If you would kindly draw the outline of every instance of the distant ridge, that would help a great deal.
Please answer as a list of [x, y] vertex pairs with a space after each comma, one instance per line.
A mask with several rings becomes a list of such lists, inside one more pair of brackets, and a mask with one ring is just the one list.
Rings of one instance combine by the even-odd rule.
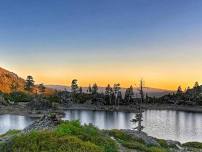
[[[145, 87], [144, 89], [146, 93], [150, 96], [161, 97], [159, 96], [167, 95], [165, 94], [176, 92], [172, 90], [161, 89], [155, 88]], [[70, 86], [60, 85], [46, 85], [47, 88], [51, 88], [57, 90], [64, 90], [71, 91], [71, 87]], [[99, 87], [98, 90], [99, 92], [103, 92], [104, 94], [105, 90], [105, 87]], [[121, 91], [124, 96], [126, 89], [126, 88], [122, 88]], [[88, 87], [82, 87], [83, 91], [86, 92], [87, 92]], [[136, 88], [134, 88], [134, 92], [138, 94], [138, 92]]]

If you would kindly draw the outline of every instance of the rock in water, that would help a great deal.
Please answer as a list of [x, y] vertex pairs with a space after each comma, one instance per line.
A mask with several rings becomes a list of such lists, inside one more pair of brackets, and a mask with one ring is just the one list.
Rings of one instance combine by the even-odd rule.
[[49, 129], [50, 130], [56, 127], [61, 121], [61, 119], [55, 114], [47, 114], [49, 115], [45, 115], [38, 120], [37, 120], [33, 123], [24, 129], [22, 132], [26, 133], [34, 130], [45, 130]]

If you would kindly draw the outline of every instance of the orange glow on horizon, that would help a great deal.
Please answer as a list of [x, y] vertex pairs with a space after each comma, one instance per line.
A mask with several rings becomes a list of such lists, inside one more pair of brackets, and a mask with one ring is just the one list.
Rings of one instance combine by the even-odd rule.
[[[78, 80], [79, 85], [84, 87], [90, 84], [96, 83], [100, 86], [105, 87], [109, 84], [112, 85], [115, 83], [120, 83], [122, 87], [126, 88], [132, 85], [138, 85], [140, 79], [143, 78], [145, 82], [145, 86], [154, 88], [172, 90], [176, 90], [179, 85], [184, 89], [188, 87], [188, 86], [193, 87], [195, 81], [202, 82], [202, 77], [201, 79], [202, 71], [198, 70], [200, 65], [193, 67], [195, 68], [187, 67], [176, 66], [171, 64], [163, 64], [156, 66], [151, 64], [151, 67], [144, 65], [134, 68], [131, 66], [120, 65], [116, 66], [113, 65], [109, 66], [103, 65], [89, 66], [87, 67], [75, 66], [67, 68], [53, 66], [49, 67], [47, 66], [35, 67], [29, 66], [25, 67], [21, 66], [8, 66], [4, 68], [17, 74], [21, 77], [25, 79], [27, 75], [32, 75], [37, 83], [41, 83], [53, 85], [62, 85], [71, 86], [71, 80], [76, 79]], [[188, 73], [187, 68], [191, 69], [193, 71]]]

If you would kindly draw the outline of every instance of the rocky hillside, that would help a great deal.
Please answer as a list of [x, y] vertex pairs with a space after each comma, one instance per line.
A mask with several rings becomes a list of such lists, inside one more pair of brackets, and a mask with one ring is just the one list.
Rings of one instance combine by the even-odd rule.
[[[4, 93], [8, 93], [15, 89], [15, 87], [17, 91], [24, 91], [25, 81], [24, 79], [20, 77], [16, 74], [0, 67], [0, 91]], [[50, 88], [46, 88], [45, 93], [49, 95], [54, 93], [54, 89]], [[38, 93], [38, 85], [35, 85], [34, 90], [33, 88], [33, 93], [36, 93], [36, 90]]]
[[24, 88], [25, 80], [21, 78], [16, 74], [7, 70], [4, 69], [0, 67], [0, 91], [7, 93], [11, 91], [12, 90], [12, 86], [17, 85], [17, 89], [20, 91], [22, 91]]

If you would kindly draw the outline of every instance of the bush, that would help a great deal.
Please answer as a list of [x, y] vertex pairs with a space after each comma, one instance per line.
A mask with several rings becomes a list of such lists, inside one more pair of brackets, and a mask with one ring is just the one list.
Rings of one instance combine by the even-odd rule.
[[139, 150], [143, 152], [167, 152], [168, 147], [163, 147], [166, 146], [166, 145], [163, 140], [159, 140], [159, 143], [160, 141], [163, 146], [162, 147], [158, 146], [154, 146], [146, 145], [144, 141], [141, 139], [135, 138], [128, 135], [122, 131], [118, 130], [114, 130], [116, 129], [109, 131], [109, 134], [117, 139], [123, 146], [129, 148], [127, 149], [132, 149]]
[[[82, 126], [79, 121], [66, 121], [64, 122], [63, 122], [54, 129], [50, 131], [47, 130], [43, 131], [35, 131], [30, 133], [24, 134], [18, 134], [12, 138], [10, 142], [6, 144], [2, 145], [0, 145], [0, 151], [24, 152], [31, 151], [38, 152], [42, 151], [59, 152], [117, 152], [118, 150], [116, 143], [108, 136], [101, 131], [95, 127], [91, 125], [86, 125]], [[15, 133], [15, 131], [11, 131], [6, 134], [10, 134]]]
[[103, 148], [105, 152], [116, 152], [117, 150], [117, 146], [113, 140], [108, 136], [106, 135], [101, 131], [92, 125], [87, 125], [81, 126], [80, 122], [78, 121], [66, 121], [59, 125], [56, 129], [56, 133], [62, 136], [69, 134], [69, 135], [73, 135], [84, 141], [88, 141]]
[[166, 140], [161, 139], [157, 139], [158, 143], [163, 147], [168, 148], [169, 147], [166, 141]]
[[141, 139], [135, 138], [128, 135], [122, 131], [116, 129], [112, 129], [114, 130], [109, 131], [109, 134], [117, 139], [121, 139], [120, 140], [131, 142], [129, 141], [136, 141], [140, 143], [145, 144], [145, 142]]
[[11, 135], [15, 135], [21, 131], [19, 130], [10, 130], [8, 131], [4, 134], [0, 135], [0, 139], [2, 137], [10, 136]]
[[46, 98], [49, 102], [54, 103], [60, 103], [60, 98], [58, 96], [54, 95], [49, 95], [51, 96], [47, 96]]
[[187, 147], [195, 148], [200, 149], [202, 149], [202, 143], [196, 142], [188, 142], [183, 144], [182, 145], [182, 146]]
[[156, 146], [147, 148], [147, 152], [167, 152], [170, 151], [166, 149], [161, 147], [154, 147]]
[[10, 101], [15, 103], [20, 102], [30, 102], [33, 98], [30, 94], [22, 92], [13, 92], [9, 94], [5, 94], [4, 96], [7, 101]]
[[147, 149], [147, 146], [141, 143], [133, 141], [133, 142], [120, 141], [123, 146], [126, 147], [130, 149], [134, 149], [143, 151], [147, 151], [148, 147]]
[[5, 151], [22, 152], [26, 152], [30, 151], [39, 152], [43, 151], [58, 152], [102, 152], [103, 150], [99, 147], [94, 144], [89, 142], [85, 142], [81, 140], [76, 137], [68, 136], [58, 136], [56, 133], [47, 131], [42, 131], [44, 132], [33, 132], [26, 134], [21, 135], [16, 137], [12, 139], [12, 142], [5, 146], [4, 145], [4, 149]]

